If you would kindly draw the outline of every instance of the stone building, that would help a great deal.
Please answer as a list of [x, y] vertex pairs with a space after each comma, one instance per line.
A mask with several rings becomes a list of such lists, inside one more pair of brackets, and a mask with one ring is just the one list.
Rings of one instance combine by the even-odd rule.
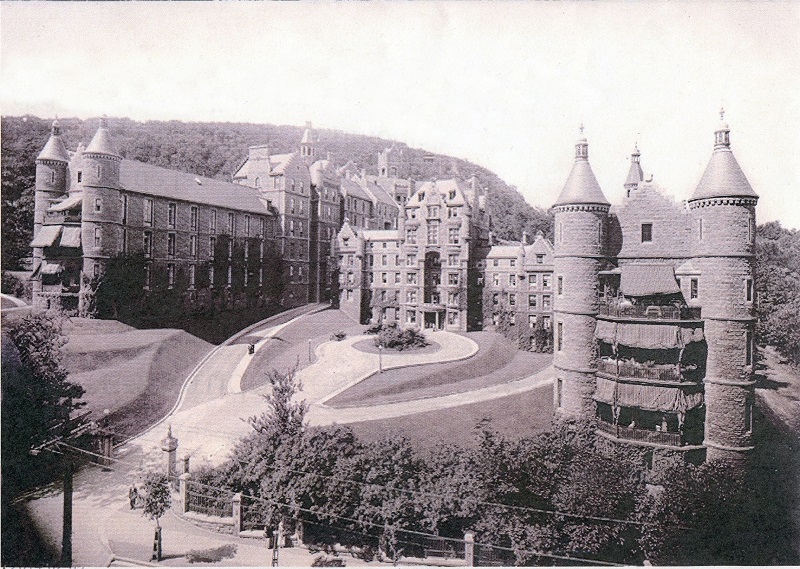
[[370, 230], [345, 222], [337, 238], [340, 280], [340, 308], [361, 322], [397, 321], [405, 324], [437, 329], [466, 330], [480, 328], [483, 317], [481, 291], [482, 272], [489, 247], [489, 230], [490, 218], [484, 192], [473, 177], [470, 183], [453, 179], [432, 181], [417, 184], [415, 191], [401, 208], [396, 229]]
[[[79, 146], [75, 152], [66, 151], [57, 120], [53, 124], [51, 136], [36, 160], [36, 173], [33, 250], [34, 266], [32, 277], [34, 305], [45, 308], [58, 307], [70, 310], [83, 308], [91, 281], [102, 274], [106, 261], [119, 254], [143, 253], [147, 261], [142, 282], [147, 288], [156, 274], [165, 276], [167, 286], [171, 288], [181, 276], [185, 277], [189, 296], [196, 300], [209, 292], [198, 285], [199, 281], [229, 283], [240, 277], [245, 283], [263, 283], [265, 254], [280, 238], [277, 213], [271, 204], [256, 191], [218, 180], [195, 176], [122, 158], [117, 151], [105, 123], [103, 119], [88, 147]], [[234, 275], [232, 263], [227, 265], [227, 275], [200, 275], [201, 270], [212, 272], [218, 240], [229, 238], [229, 255], [235, 244], [245, 249], [244, 275]]]
[[758, 200], [731, 151], [728, 125], [722, 122], [716, 132], [713, 153], [700, 182], [687, 203], [676, 203], [651, 181], [643, 181], [638, 149], [633, 153], [623, 203], [613, 208], [605, 198], [589, 164], [587, 139], [578, 140], [573, 168], [555, 205], [554, 278], [555, 368], [554, 401], [558, 417], [596, 416], [600, 435], [641, 448], [647, 462], [672, 460], [739, 459], [752, 449], [752, 412], [754, 392], [754, 299], [755, 206]]

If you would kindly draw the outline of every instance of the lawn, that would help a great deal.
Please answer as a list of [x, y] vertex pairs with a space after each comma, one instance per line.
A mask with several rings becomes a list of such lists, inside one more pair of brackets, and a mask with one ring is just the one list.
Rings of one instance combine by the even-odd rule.
[[469, 446], [477, 444], [478, 425], [483, 425], [512, 439], [532, 436], [549, 428], [553, 414], [553, 403], [552, 386], [546, 385], [520, 395], [514, 395], [448, 409], [410, 415], [391, 419], [354, 423], [349, 425], [361, 440], [373, 441], [383, 437], [407, 437], [418, 449], [425, 450], [444, 443], [462, 446]]
[[514, 344], [499, 334], [492, 332], [473, 332], [464, 334], [479, 344], [479, 352], [467, 360], [455, 362], [396, 369], [373, 375], [328, 401], [327, 405], [334, 408], [384, 404], [464, 392], [524, 378], [543, 369], [552, 363], [552, 355], [534, 353], [518, 350]]
[[[308, 316], [286, 327], [268, 341], [253, 357], [242, 378], [241, 389], [245, 391], [259, 387], [266, 383], [268, 370], [275, 369], [282, 372], [294, 368], [301, 369], [309, 365], [309, 339], [311, 339], [311, 361], [315, 361], [313, 354], [317, 346], [330, 340], [331, 334], [344, 329], [349, 336], [362, 334], [365, 326], [356, 323], [339, 310], [329, 309]], [[241, 343], [249, 343], [259, 341], [263, 338], [252, 336], [241, 337]]]

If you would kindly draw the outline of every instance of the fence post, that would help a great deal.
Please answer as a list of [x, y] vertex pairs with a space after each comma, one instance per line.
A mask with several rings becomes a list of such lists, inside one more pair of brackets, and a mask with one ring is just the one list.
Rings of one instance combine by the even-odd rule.
[[184, 472], [179, 478], [179, 491], [180, 497], [182, 504], [182, 513], [187, 513], [189, 510], [188, 491], [188, 487], [191, 476], [189, 472]]
[[241, 532], [242, 528], [242, 493], [235, 493], [232, 498], [232, 513], [234, 528], [234, 535], [238, 537]]
[[474, 533], [471, 531], [466, 531], [464, 535], [465, 551], [465, 566], [470, 567], [474, 567]]

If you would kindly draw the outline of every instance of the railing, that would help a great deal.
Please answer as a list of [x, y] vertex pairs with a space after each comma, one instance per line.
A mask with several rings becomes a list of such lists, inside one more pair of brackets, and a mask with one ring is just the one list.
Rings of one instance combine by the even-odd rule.
[[659, 444], [671, 446], [683, 446], [680, 433], [674, 433], [662, 431], [654, 431], [633, 427], [627, 427], [611, 424], [599, 419], [598, 424], [598, 429], [621, 439]]
[[680, 382], [685, 380], [680, 372], [679, 374], [677, 365], [659, 366], [648, 367], [640, 364], [625, 362], [620, 362], [605, 360], [601, 360], [598, 364], [598, 371], [617, 377]]
[[232, 500], [233, 493], [221, 493], [218, 495], [211, 494], [208, 489], [200, 487], [195, 487], [190, 483], [186, 491], [187, 501], [186, 509], [189, 511], [215, 517], [233, 517]]
[[599, 305], [598, 314], [607, 316], [659, 320], [693, 320], [700, 319], [702, 310], [698, 307], [678, 307], [670, 305], [663, 306], [651, 305], [621, 305], [617, 303], [607, 303]]

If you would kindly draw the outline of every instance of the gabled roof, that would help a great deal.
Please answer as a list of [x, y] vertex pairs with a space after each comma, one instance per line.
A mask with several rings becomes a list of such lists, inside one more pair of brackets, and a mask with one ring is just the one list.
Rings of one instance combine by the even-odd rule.
[[245, 186], [231, 183], [216, 179], [211, 179], [130, 160], [122, 160], [120, 170], [120, 183], [123, 189], [133, 192], [233, 209], [247, 211], [263, 215], [272, 213], [267, 207], [266, 201], [259, 198], [258, 190]]
[[272, 155], [269, 157], [271, 169], [270, 175], [283, 175], [287, 166], [298, 153], [296, 152], [284, 154]]
[[359, 183], [351, 179], [343, 178], [340, 182], [342, 193], [344, 196], [355, 197], [372, 202], [372, 197], [363, 189]]
[[374, 200], [381, 203], [392, 206], [393, 208], [397, 209], [397, 205], [391, 195], [381, 186], [375, 182], [371, 182], [365, 179], [361, 179], [364, 185], [363, 186], [366, 191], [373, 196]]
[[673, 266], [665, 264], [628, 264], [621, 267], [621, 276], [620, 289], [623, 295], [637, 297], [674, 294], [680, 293]]
[[717, 197], [758, 197], [740, 167], [730, 148], [724, 147], [715, 149], [696, 189], [689, 201]]

